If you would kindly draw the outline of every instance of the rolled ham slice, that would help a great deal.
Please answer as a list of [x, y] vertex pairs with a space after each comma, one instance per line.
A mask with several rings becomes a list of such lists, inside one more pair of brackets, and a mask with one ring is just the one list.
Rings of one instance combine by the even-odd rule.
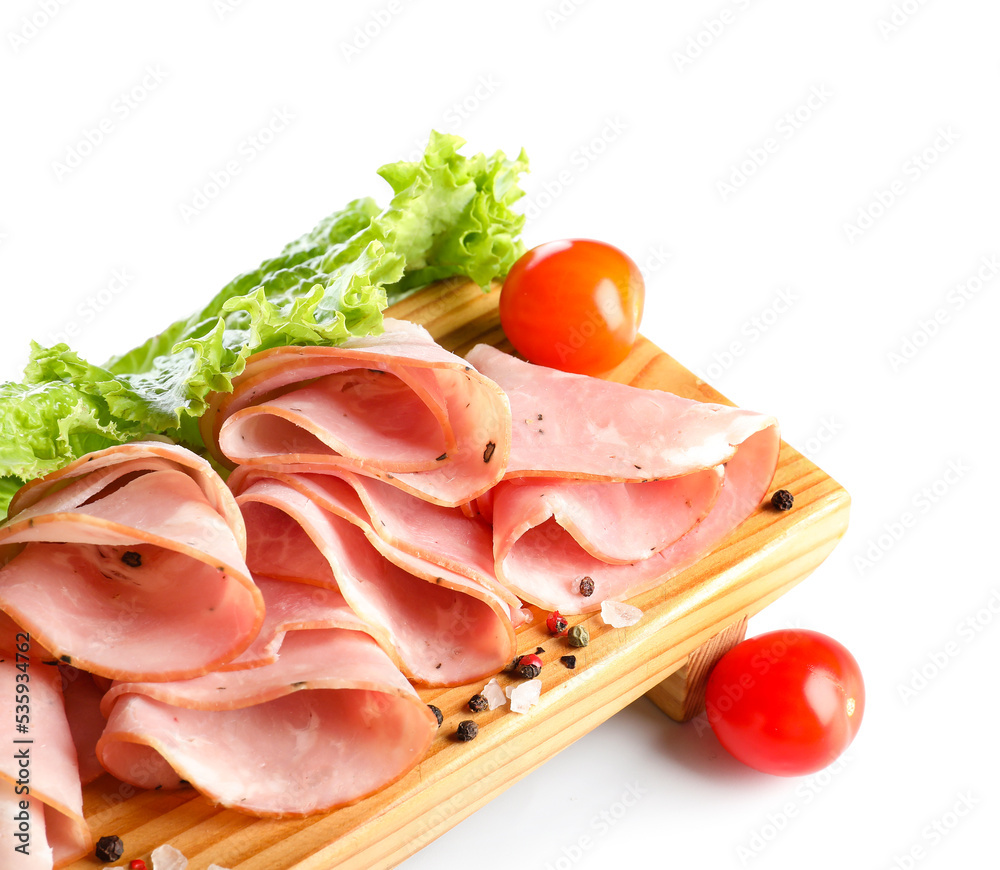
[[[648, 390], [533, 365], [485, 345], [478, 345], [467, 356], [472, 365], [503, 388], [511, 404], [513, 424], [511, 454], [503, 481], [480, 503], [493, 522], [496, 577], [522, 598], [545, 608], [573, 614], [596, 611], [605, 599], [620, 600], [655, 586], [697, 561], [748, 516], [764, 497], [776, 467], [780, 438], [776, 421], [771, 417], [723, 405], [688, 400], [663, 391]], [[586, 577], [594, 582], [594, 594], [583, 596], [580, 584]]]
[[[4, 739], [5, 750], [0, 758], [0, 838], [4, 851], [2, 866], [14, 869], [47, 870], [68, 864], [89, 852], [93, 841], [83, 814], [82, 790], [75, 748], [63, 703], [60, 673], [54, 665], [45, 664], [29, 653], [28, 661], [16, 657], [16, 643], [9, 643], [9, 623], [0, 623], [0, 647], [5, 651], [0, 665], [0, 734]], [[17, 688], [25, 683], [26, 673], [30, 703], [19, 706]], [[25, 725], [25, 732], [18, 729], [19, 723]]]
[[199, 676], [238, 656], [256, 636], [263, 618], [263, 600], [245, 565], [245, 529], [232, 493], [205, 460], [176, 445], [151, 440], [118, 446], [94, 453], [22, 488], [11, 501], [10, 518], [0, 529], [0, 606], [63, 662], [107, 678], [169, 680]]
[[372, 638], [360, 631], [332, 628], [291, 631], [284, 636], [277, 661], [260, 667], [209, 674], [193, 680], [167, 683], [116, 683], [105, 697], [108, 724], [97, 748], [102, 763], [112, 774], [140, 788], [173, 788], [188, 782], [216, 803], [257, 816], [300, 817], [352, 803], [396, 781], [413, 768], [426, 753], [438, 726], [433, 714]]
[[446, 506], [460, 506], [485, 492], [502, 477], [510, 447], [510, 412], [504, 393], [460, 358], [438, 346], [422, 326], [388, 318], [382, 335], [356, 338], [335, 347], [283, 347], [251, 355], [231, 394], [215, 394], [201, 422], [203, 438], [222, 463], [292, 470], [311, 470], [317, 465], [358, 471], [384, 480], [422, 498]]
[[[518, 599], [497, 584], [484, 552], [461, 540], [460, 525], [481, 549], [489, 545], [480, 521], [463, 516], [459, 510], [424, 506], [442, 521], [437, 531], [444, 555], [435, 561], [414, 542], [435, 534], [432, 527], [417, 529], [404, 545], [393, 537], [406, 516], [420, 523], [419, 505], [392, 513], [387, 502], [370, 514], [360, 495], [346, 480], [338, 476], [265, 473], [240, 469], [230, 480], [244, 514], [249, 536], [248, 565], [256, 574], [315, 585], [340, 592], [371, 634], [409, 677], [428, 686], [460, 685], [493, 674], [512, 659], [515, 648], [514, 620], [521, 621]], [[469, 554], [468, 564], [457, 564], [462, 552]], [[450, 510], [451, 529], [441, 514]], [[389, 528], [384, 538], [374, 526]]]

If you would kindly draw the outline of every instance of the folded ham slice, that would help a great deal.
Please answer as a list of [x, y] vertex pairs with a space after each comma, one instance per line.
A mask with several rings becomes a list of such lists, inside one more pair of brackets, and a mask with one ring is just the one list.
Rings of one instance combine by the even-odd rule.
[[179, 679], [201, 675], [239, 655], [255, 637], [263, 617], [263, 601], [245, 566], [245, 531], [240, 513], [230, 491], [205, 460], [176, 445], [149, 440], [113, 447], [86, 456], [22, 488], [11, 501], [10, 518], [0, 529], [0, 606], [60, 660], [104, 677], [123, 679]]
[[391, 547], [469, 578], [504, 602], [506, 611], [516, 628], [524, 619], [519, 599], [497, 581], [494, 571], [491, 527], [483, 518], [420, 499], [389, 483], [344, 469], [317, 468], [314, 472], [283, 473], [240, 466], [229, 477], [230, 488], [238, 495], [258, 481], [277, 480], [300, 492], [325, 509], [345, 518]]
[[299, 582], [290, 582], [252, 575], [265, 600], [265, 619], [260, 631], [252, 644], [237, 658], [221, 667], [220, 671], [247, 669], [272, 664], [277, 661], [281, 645], [287, 632], [306, 629], [333, 628], [367, 631], [366, 624], [351, 609], [344, 598], [338, 591]]
[[[698, 560], [750, 514], [764, 497], [776, 467], [780, 438], [774, 418], [727, 406], [688, 400], [663, 391], [644, 389], [529, 364], [488, 346], [479, 344], [467, 356], [474, 367], [505, 389], [511, 405], [513, 424], [511, 453], [504, 479], [480, 504], [493, 521], [496, 576], [519, 596], [544, 608], [575, 614], [599, 610], [602, 600], [626, 598], [660, 583]], [[594, 594], [583, 596], [580, 583], [587, 577], [594, 582]]]
[[62, 680], [64, 706], [76, 749], [81, 785], [87, 785], [105, 773], [96, 756], [96, 745], [106, 723], [99, 707], [106, 688], [105, 680], [80, 669], [59, 663], [59, 669]]
[[[60, 674], [55, 665], [45, 664], [33, 655], [41, 651], [29, 639], [27, 660], [17, 657], [9, 620], [0, 622], [0, 647], [3, 651], [0, 671], [0, 729], [5, 749], [0, 755], [0, 842], [4, 848], [3, 867], [45, 870], [66, 865], [89, 852], [93, 841], [83, 814], [82, 792], [75, 748], [63, 703]], [[30, 701], [23, 705], [18, 699], [18, 687], [25, 687]]]
[[337, 347], [282, 347], [252, 355], [230, 394], [215, 394], [201, 423], [203, 437], [221, 463], [300, 470], [317, 465], [361, 471], [439, 504], [455, 507], [474, 499], [500, 480], [510, 448], [510, 412], [503, 392], [460, 358], [438, 346], [422, 326], [386, 318], [384, 334], [352, 339]]
[[[521, 622], [520, 602], [492, 577], [488, 532], [481, 520], [464, 516], [460, 511], [427, 504], [376, 481], [352, 475], [266, 472], [241, 468], [230, 479], [244, 514], [250, 541], [247, 563], [256, 574], [320, 586], [340, 592], [380, 644], [412, 679], [427, 685], [460, 685], [496, 672], [512, 659], [515, 648], [514, 621]], [[410, 534], [404, 534], [405, 523], [411, 523]]]
[[438, 728], [435, 717], [379, 646], [364, 632], [339, 628], [288, 631], [274, 663], [243, 670], [230, 670], [176, 683], [115, 683], [103, 701], [109, 722], [97, 748], [102, 764], [115, 776], [141, 788], [173, 788], [188, 782], [216, 803], [258, 816], [300, 817], [352, 803], [394, 782], [414, 767], [426, 752]]

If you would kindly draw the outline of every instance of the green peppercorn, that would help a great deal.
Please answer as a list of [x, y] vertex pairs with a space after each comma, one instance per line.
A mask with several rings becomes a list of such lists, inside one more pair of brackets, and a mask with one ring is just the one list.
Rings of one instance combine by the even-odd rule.
[[585, 626], [581, 625], [575, 625], [569, 630], [568, 639], [569, 644], [574, 647], [586, 647], [589, 643], [589, 633]]

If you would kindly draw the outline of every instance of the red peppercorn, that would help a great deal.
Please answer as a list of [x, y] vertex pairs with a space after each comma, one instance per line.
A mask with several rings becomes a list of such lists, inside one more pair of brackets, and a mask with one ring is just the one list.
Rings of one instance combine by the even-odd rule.
[[568, 622], [558, 611], [554, 611], [547, 617], [546, 624], [549, 632], [555, 636], [566, 636], [568, 629]]
[[532, 679], [538, 676], [542, 668], [542, 661], [536, 654], [528, 654], [521, 657], [518, 666], [517, 670], [521, 677]]
[[134, 859], [130, 861], [129, 870], [147, 870], [147, 867], [145, 863], [142, 859]]

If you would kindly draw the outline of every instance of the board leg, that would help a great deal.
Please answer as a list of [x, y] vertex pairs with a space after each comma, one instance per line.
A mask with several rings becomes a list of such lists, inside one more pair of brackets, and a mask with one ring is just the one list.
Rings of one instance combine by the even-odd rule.
[[709, 674], [720, 658], [734, 646], [745, 638], [748, 618], [744, 616], [721, 631], [689, 654], [684, 664], [675, 672], [651, 689], [646, 694], [662, 711], [678, 722], [685, 722], [695, 717], [704, 707], [705, 689]]

